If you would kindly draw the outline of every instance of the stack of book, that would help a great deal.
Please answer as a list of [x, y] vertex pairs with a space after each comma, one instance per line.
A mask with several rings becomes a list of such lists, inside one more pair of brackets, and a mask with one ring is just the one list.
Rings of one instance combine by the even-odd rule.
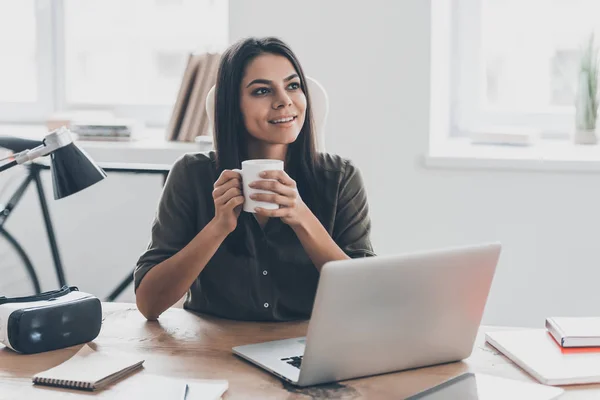
[[600, 317], [577, 318], [567, 317], [554, 317], [546, 319], [546, 329], [526, 329], [504, 330], [485, 333], [486, 341], [504, 355], [543, 384], [552, 385], [564, 385], [596, 383], [600, 383]]
[[132, 140], [136, 131], [141, 128], [140, 122], [134, 119], [128, 118], [117, 118], [111, 111], [91, 110], [77, 110], [53, 114], [46, 121], [47, 128], [51, 131], [64, 126], [68, 128], [75, 134], [77, 139], [82, 140], [93, 140], [128, 141]]
[[78, 140], [100, 140], [123, 141], [127, 141], [131, 140], [133, 131], [134, 121], [122, 119], [113, 119], [115, 120], [97, 121], [73, 121], [70, 126], [70, 130], [77, 135]]

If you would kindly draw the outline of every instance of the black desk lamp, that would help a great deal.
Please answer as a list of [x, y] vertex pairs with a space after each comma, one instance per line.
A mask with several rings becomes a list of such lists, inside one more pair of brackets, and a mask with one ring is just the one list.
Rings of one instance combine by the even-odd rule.
[[[7, 169], [45, 155], [50, 155], [52, 160], [50, 167], [45, 163], [34, 163], [26, 164], [29, 170], [29, 174], [13, 195], [3, 209], [0, 204], [0, 239], [5, 238], [19, 256], [33, 284], [36, 293], [41, 293], [41, 289], [37, 275], [29, 258], [24, 250], [17, 241], [3, 226], [22, 197], [29, 184], [35, 184], [37, 190], [58, 281], [60, 287], [67, 285], [57, 243], [40, 177], [40, 170], [52, 169], [55, 199], [59, 199], [82, 190], [106, 177], [104, 171], [111, 172], [141, 174], [161, 174], [164, 183], [170, 170], [170, 165], [123, 163], [103, 163], [103, 168], [99, 168], [88, 156], [73, 143], [68, 129], [62, 128], [50, 133], [43, 142], [23, 138], [0, 136], [0, 148], [5, 148], [10, 150], [14, 153], [0, 161], [12, 160], [0, 166], [0, 172]], [[133, 274], [129, 273], [121, 283], [107, 297], [107, 301], [113, 301], [133, 282]]]
[[[0, 172], [24, 163], [30, 172], [4, 207], [0, 206], [0, 239], [4, 239], [19, 256], [32, 282], [36, 293], [41, 293], [41, 288], [36, 273], [28, 256], [16, 240], [3, 226], [22, 197], [28, 186], [32, 183], [36, 186], [56, 272], [60, 287], [67, 285], [52, 224], [40, 176], [40, 170], [51, 169], [55, 199], [60, 199], [82, 190], [98, 182], [106, 177], [105, 172], [100, 168], [80, 149], [74, 143], [70, 132], [65, 126], [49, 133], [42, 141], [13, 137], [0, 137], [0, 146], [12, 151], [11, 155], [0, 160], [0, 162], [10, 160], [0, 166]], [[30, 161], [50, 154], [51, 164], [42, 163], [27, 163]]]
[[86, 153], [74, 144], [70, 131], [65, 126], [53, 131], [46, 136], [40, 145], [32, 149], [25, 149], [7, 158], [12, 160], [0, 166], [0, 172], [20, 164], [24, 164], [40, 157], [50, 155], [51, 161], [51, 169], [55, 199], [60, 199], [80, 191], [106, 178], [106, 173], [92, 161]]

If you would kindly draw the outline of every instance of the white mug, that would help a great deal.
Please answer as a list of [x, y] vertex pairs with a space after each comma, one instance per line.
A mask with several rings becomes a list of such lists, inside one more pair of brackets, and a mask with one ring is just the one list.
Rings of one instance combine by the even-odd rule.
[[282, 160], [264, 159], [255, 159], [253, 160], [247, 160], [242, 162], [242, 170], [234, 169], [233, 171], [240, 173], [242, 177], [243, 192], [244, 198], [243, 210], [247, 212], [254, 213], [256, 207], [272, 210], [278, 209], [280, 205], [273, 203], [260, 201], [256, 201], [250, 198], [251, 195], [257, 193], [264, 193], [271, 194], [274, 192], [270, 191], [252, 188], [248, 186], [251, 183], [258, 180], [266, 180], [259, 175], [262, 171], [273, 170], [284, 170], [284, 164]]

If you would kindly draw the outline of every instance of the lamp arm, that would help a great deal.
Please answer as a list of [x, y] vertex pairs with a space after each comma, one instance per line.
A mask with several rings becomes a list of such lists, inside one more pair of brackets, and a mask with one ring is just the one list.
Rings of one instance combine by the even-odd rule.
[[43, 139], [43, 144], [33, 149], [25, 150], [14, 155], [15, 160], [17, 164], [23, 164], [31, 161], [37, 158], [48, 155], [55, 151], [72, 143], [73, 141], [70, 131], [64, 126], [51, 132]]
[[16, 160], [12, 160], [12, 161], [6, 163], [2, 165], [0, 165], [0, 172], [1, 172], [8, 169], [13, 167], [17, 165], [18, 165]]

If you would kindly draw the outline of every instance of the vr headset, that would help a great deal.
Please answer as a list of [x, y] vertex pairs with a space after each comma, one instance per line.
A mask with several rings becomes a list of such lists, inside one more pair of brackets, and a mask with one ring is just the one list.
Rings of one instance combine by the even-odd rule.
[[102, 321], [102, 310], [100, 300], [93, 295], [79, 291], [77, 287], [64, 286], [60, 289], [31, 296], [10, 298], [0, 296], [0, 342], [15, 351], [26, 354], [38, 353], [72, 346], [89, 342], [96, 338], [100, 332]]

